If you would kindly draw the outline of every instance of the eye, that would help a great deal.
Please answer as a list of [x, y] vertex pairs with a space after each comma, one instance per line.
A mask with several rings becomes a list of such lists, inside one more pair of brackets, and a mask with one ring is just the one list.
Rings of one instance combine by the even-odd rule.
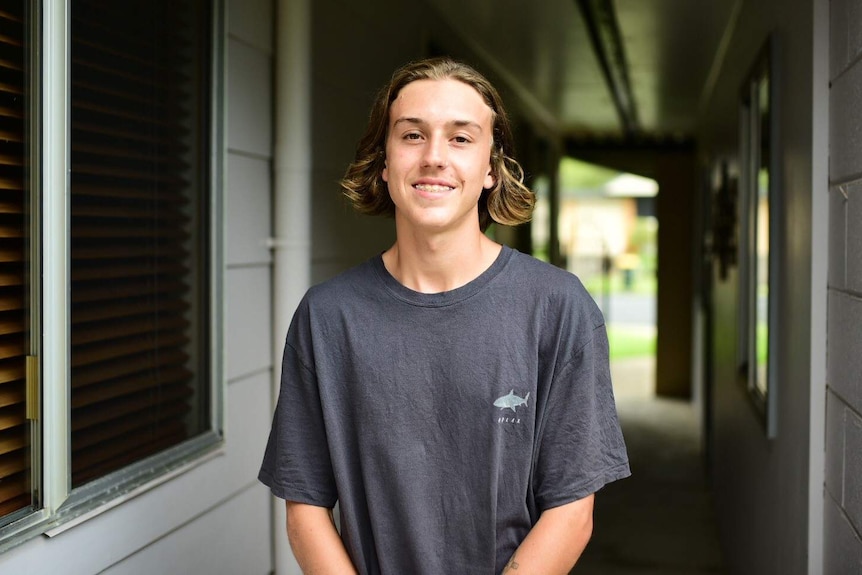
[[421, 139], [421, 134], [420, 134], [416, 132], [408, 132], [402, 137], [406, 140], [417, 140]]
[[455, 136], [453, 139], [456, 143], [463, 144], [469, 143], [470, 139], [468, 137], [464, 136]]

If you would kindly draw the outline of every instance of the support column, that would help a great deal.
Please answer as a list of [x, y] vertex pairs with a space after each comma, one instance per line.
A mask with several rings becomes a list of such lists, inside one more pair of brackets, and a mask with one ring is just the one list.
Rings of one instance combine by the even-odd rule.
[[[271, 242], [273, 250], [273, 398], [277, 398], [280, 383], [281, 361], [286, 333], [293, 313], [310, 284], [311, 222], [311, 170], [312, 164], [311, 141], [311, 0], [277, 0], [276, 9], [275, 100], [273, 221], [274, 237]], [[286, 518], [284, 502], [276, 498], [274, 502], [274, 526], [275, 574], [280, 575], [302, 575], [291, 551], [286, 536]]]

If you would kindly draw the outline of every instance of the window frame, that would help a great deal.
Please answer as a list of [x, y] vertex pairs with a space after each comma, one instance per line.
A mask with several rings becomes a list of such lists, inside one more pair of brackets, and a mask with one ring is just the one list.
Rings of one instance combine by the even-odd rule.
[[[740, 88], [740, 139], [739, 148], [741, 172], [740, 216], [741, 230], [739, 249], [740, 270], [738, 288], [739, 302], [737, 362], [740, 380], [763, 427], [766, 438], [772, 440], [778, 436], [779, 352], [778, 339], [780, 324], [778, 312], [780, 291], [777, 287], [780, 270], [781, 246], [780, 214], [782, 210], [779, 117], [779, 39], [774, 31], [766, 38]], [[763, 215], [768, 229], [764, 238], [768, 251], [765, 262], [760, 262], [758, 256], [759, 241], [758, 200], [760, 191], [764, 191], [768, 206]], [[762, 125], [762, 110], [759, 103], [760, 89], [764, 82], [767, 86], [766, 103], [769, 116], [766, 127]], [[765, 272], [768, 292], [765, 302], [758, 302], [759, 272]], [[759, 170], [765, 167], [768, 171], [767, 187], [761, 190], [758, 183]], [[758, 322], [761, 318], [766, 330], [765, 341], [758, 341]], [[764, 373], [759, 373], [757, 357], [765, 354]], [[766, 156], [762, 156], [764, 139], [769, 145]]]
[[223, 356], [224, 286], [224, 199], [225, 119], [225, 9], [224, 0], [211, 0], [210, 47], [209, 189], [207, 193], [209, 205], [209, 363], [209, 430], [179, 444], [72, 490], [71, 485], [71, 423], [70, 302], [71, 268], [70, 245], [70, 152], [71, 148], [70, 33], [71, 0], [59, 2], [33, 2], [28, 55], [32, 64], [29, 100], [32, 113], [28, 127], [30, 131], [31, 263], [31, 301], [36, 302], [31, 310], [31, 354], [38, 359], [38, 397], [28, 397], [28, 410], [35, 400], [38, 418], [33, 425], [32, 479], [35, 509], [0, 527], [0, 553], [38, 534], [53, 536], [71, 528], [218, 456], [224, 449], [224, 406], [225, 390]]

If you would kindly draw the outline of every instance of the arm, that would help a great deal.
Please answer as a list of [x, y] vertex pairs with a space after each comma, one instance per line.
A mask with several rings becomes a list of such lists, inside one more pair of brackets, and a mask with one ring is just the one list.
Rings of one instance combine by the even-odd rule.
[[594, 494], [584, 498], [558, 507], [545, 510], [541, 515], [538, 521], [518, 548], [502, 572], [503, 575], [568, 574], [579, 558], [592, 534]]
[[302, 570], [305, 575], [356, 574], [356, 570], [351, 561], [334, 524], [331, 510], [323, 507], [286, 501], [288, 539], [292, 550]]

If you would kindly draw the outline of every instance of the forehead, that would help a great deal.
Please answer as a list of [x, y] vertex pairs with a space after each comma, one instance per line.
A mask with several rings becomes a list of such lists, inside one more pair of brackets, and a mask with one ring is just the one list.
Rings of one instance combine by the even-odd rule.
[[400, 118], [409, 117], [428, 122], [470, 121], [485, 126], [490, 126], [493, 114], [491, 109], [477, 90], [466, 83], [450, 78], [438, 80], [423, 79], [412, 82], [404, 86], [393, 101], [390, 110], [390, 125]]

